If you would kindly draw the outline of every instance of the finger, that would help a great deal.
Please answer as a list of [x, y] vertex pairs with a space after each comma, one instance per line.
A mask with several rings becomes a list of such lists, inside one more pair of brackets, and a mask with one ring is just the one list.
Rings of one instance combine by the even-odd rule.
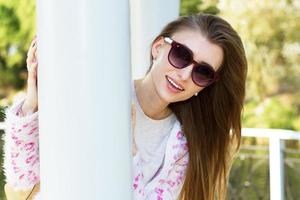
[[37, 45], [37, 40], [38, 39], [34, 38], [31, 43], [28, 50], [27, 55], [28, 57], [29, 55], [32, 51], [32, 49], [33, 51], [36, 46], [37, 46], [36, 43]]
[[33, 47], [35, 46], [37, 39], [36, 38], [32, 38], [34, 39], [32, 40], [30, 45], [28, 51]]
[[29, 78], [36, 78], [37, 73], [38, 63], [36, 62], [37, 63], [32, 63], [31, 66], [28, 67], [28, 74]]
[[38, 61], [34, 55], [29, 55], [31, 56], [28, 56], [26, 60], [27, 66], [27, 70], [30, 71], [31, 71], [31, 70], [33, 66], [37, 65]]
[[37, 39], [36, 35], [35, 35], [32, 40], [32, 43], [34, 43], [38, 40]]
[[34, 57], [35, 61], [38, 61], [38, 50], [36, 49], [34, 53]]
[[31, 47], [32, 47], [32, 48], [36, 46], [36, 39], [35, 39]]
[[37, 51], [37, 46], [34, 54], [34, 55], [37, 60], [38, 57], [37, 54], [38, 56]]
[[35, 47], [31, 48], [29, 52], [28, 51], [27, 60], [27, 64], [30, 65], [31, 65], [31, 63], [36, 61], [37, 59], [38, 58], [34, 55], [36, 55], [37, 47], [36, 45]]
[[31, 47], [30, 45], [29, 51], [28, 49], [27, 56], [28, 56], [34, 52], [35, 50], [36, 52], [37, 46], [35, 42]]

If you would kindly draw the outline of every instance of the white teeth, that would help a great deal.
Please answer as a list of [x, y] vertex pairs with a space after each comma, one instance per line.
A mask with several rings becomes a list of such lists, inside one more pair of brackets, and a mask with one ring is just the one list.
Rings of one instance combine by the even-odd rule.
[[184, 89], [179, 86], [167, 76], [167, 78], [173, 86], [182, 91]]

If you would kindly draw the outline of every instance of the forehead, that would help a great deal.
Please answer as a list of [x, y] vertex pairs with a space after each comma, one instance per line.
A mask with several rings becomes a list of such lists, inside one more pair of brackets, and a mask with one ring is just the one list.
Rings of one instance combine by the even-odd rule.
[[205, 62], [212, 66], [216, 71], [220, 66], [222, 62], [223, 58], [223, 53], [222, 48], [217, 45], [210, 42], [204, 37], [202, 35], [200, 32], [189, 30], [182, 30], [184, 31], [177, 32], [172, 35], [172, 39], [179, 43], [183, 44], [186, 46], [193, 52], [194, 56], [194, 60], [198, 62]]

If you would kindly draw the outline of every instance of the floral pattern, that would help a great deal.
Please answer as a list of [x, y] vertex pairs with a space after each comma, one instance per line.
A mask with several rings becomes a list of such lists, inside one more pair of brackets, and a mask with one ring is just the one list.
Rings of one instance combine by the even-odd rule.
[[[26, 189], [31, 188], [40, 181], [39, 172], [39, 166], [38, 117], [38, 113], [35, 113], [29, 116], [23, 117], [18, 116], [22, 103], [20, 103], [11, 108], [7, 113], [6, 126], [6, 133], [4, 137], [5, 142], [4, 149], [4, 169], [7, 183], [16, 189]], [[137, 152], [133, 159], [133, 193], [134, 199], [141, 200], [168, 200], [177, 199], [182, 187], [185, 177], [185, 172], [189, 161], [187, 142], [185, 137], [181, 129], [180, 123], [176, 121], [170, 133], [167, 143], [164, 160], [157, 172], [153, 176], [150, 181], [145, 182], [141, 165], [143, 164], [143, 160], [139, 157], [139, 153]], [[41, 200], [39, 193], [35, 198], [35, 200]]]
[[7, 111], [6, 128], [6, 133], [4, 136], [5, 143], [4, 146], [4, 172], [6, 177], [6, 181], [8, 184], [16, 189], [30, 189], [34, 184], [38, 183], [40, 179], [39, 174], [39, 153], [38, 130], [38, 119], [37, 114], [22, 118], [23, 117], [18, 116], [21, 105], [19, 105]]
[[177, 121], [172, 129], [168, 140], [165, 154], [165, 158], [162, 165], [158, 171], [154, 176], [148, 183], [143, 181], [143, 173], [139, 166], [142, 164], [143, 160], [139, 158], [139, 154], [137, 154], [135, 158], [133, 163], [134, 173], [133, 183], [134, 199], [143, 200], [174, 200], [178, 198], [180, 192], [185, 178], [185, 174], [189, 159], [187, 144], [186, 138], [181, 130], [179, 122]]

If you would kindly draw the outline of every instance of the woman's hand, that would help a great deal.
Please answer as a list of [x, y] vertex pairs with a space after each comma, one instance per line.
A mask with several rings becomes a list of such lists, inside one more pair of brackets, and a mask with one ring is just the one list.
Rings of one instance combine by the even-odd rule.
[[37, 38], [35, 37], [31, 43], [27, 54], [27, 58], [26, 60], [28, 73], [27, 88], [27, 92], [25, 101], [22, 107], [22, 111], [24, 115], [32, 114], [38, 110], [38, 94], [37, 75], [38, 64], [37, 53]]

